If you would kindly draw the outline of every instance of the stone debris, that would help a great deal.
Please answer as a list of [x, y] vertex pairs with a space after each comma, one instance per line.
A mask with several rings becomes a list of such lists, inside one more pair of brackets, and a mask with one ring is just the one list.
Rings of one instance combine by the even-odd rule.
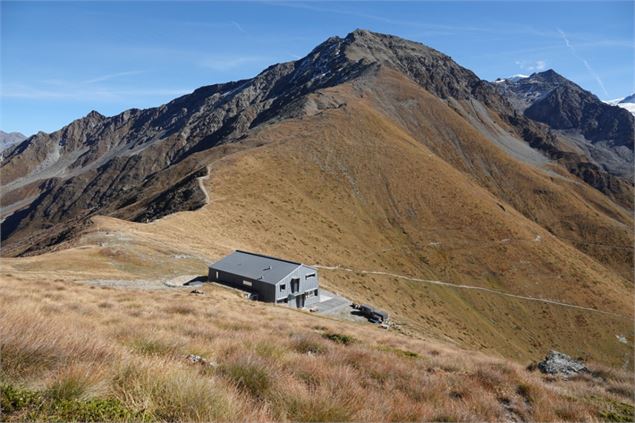
[[213, 367], [217, 367], [217, 363], [208, 360], [204, 358], [199, 355], [192, 354], [188, 354], [185, 358], [191, 363], [195, 364], [199, 364], [203, 366]]
[[626, 344], [628, 344], [628, 341], [626, 337], [622, 335], [616, 335], [617, 340], [621, 343]]
[[583, 362], [574, 359], [567, 355], [556, 351], [550, 351], [543, 361], [539, 362], [537, 366], [542, 373], [553, 374], [561, 374], [565, 376], [571, 376], [583, 372], [589, 372]]
[[203, 291], [198, 289], [195, 289], [190, 292], [191, 294], [200, 295], [204, 295], [204, 292]]

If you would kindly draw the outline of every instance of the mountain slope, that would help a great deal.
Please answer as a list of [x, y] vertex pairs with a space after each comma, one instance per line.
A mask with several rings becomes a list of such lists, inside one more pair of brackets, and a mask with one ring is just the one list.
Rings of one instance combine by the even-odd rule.
[[591, 162], [607, 169], [610, 173], [620, 176], [625, 176], [632, 180], [633, 174], [633, 147], [635, 140], [635, 118], [627, 110], [601, 101], [596, 96], [563, 77], [551, 69], [523, 78], [511, 80], [499, 81], [496, 85], [500, 92], [507, 96], [518, 111], [533, 120], [547, 124], [550, 128], [557, 130], [564, 142], [569, 144], [570, 148], [585, 150]]
[[18, 132], [12, 132], [8, 133], [0, 130], [0, 152], [26, 139], [26, 136]]
[[[621, 189], [624, 197], [632, 196], [632, 186], [618, 177], [597, 171], [615, 184], [602, 192], [570, 170], [584, 154], [565, 151], [567, 145], [544, 125], [513, 113], [494, 85], [483, 81], [437, 52], [419, 44], [359, 30], [345, 38], [331, 38], [299, 62], [273, 66], [252, 80], [204, 88], [159, 108], [107, 118], [94, 113], [56, 133], [34, 137], [13, 148], [6, 169], [16, 202], [21, 190], [35, 192], [35, 203], [9, 216], [3, 224], [4, 254], [20, 254], [70, 248], [41, 256], [7, 260], [14, 271], [67, 267], [66, 277], [86, 273], [90, 267], [146, 278], [205, 271], [205, 262], [237, 248], [260, 251], [329, 267], [322, 270], [324, 285], [360, 301], [373, 303], [390, 311], [410, 336], [431, 336], [474, 349], [482, 349], [518, 359], [538, 358], [547, 349], [556, 348], [614, 365], [633, 365], [623, 360], [632, 353], [632, 270], [633, 220], [630, 210], [610, 195]], [[64, 254], [85, 255], [86, 262], [59, 264]]]
[[[94, 214], [114, 214], [131, 220], [151, 220], [170, 212], [199, 208], [203, 197], [193, 180], [205, 171], [203, 165], [194, 168], [178, 164], [192, 154], [220, 144], [232, 143], [259, 125], [340, 105], [327, 103], [304, 104], [306, 94], [356, 78], [378, 66], [387, 66], [402, 73], [433, 94], [449, 101], [472, 99], [489, 108], [507, 123], [502, 138], [521, 138], [540, 151], [535, 156], [543, 162], [542, 154], [566, 162], [567, 168], [626, 207], [632, 207], [632, 187], [591, 164], [585, 163], [584, 157], [560, 147], [544, 129], [510, 113], [506, 100], [497, 93], [493, 85], [481, 80], [446, 56], [421, 44], [365, 31], [356, 31], [343, 38], [334, 37], [324, 42], [302, 60], [272, 66], [253, 79], [205, 87], [157, 108], [145, 110], [130, 110], [109, 119], [95, 112], [52, 134], [40, 133], [6, 152], [2, 168], [4, 197], [2, 203], [4, 254], [33, 253], [72, 236], [72, 231]], [[180, 198], [174, 207], [165, 207], [168, 198]], [[480, 120], [479, 111], [469, 110], [468, 115]], [[12, 246], [35, 235], [34, 239]], [[70, 229], [65, 221], [73, 221]]]

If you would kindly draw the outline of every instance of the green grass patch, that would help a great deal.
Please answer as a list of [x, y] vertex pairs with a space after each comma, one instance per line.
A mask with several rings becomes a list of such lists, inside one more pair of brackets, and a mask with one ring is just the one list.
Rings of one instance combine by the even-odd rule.
[[85, 381], [74, 377], [65, 377], [52, 384], [45, 392], [47, 397], [55, 401], [59, 401], [70, 400], [79, 398], [84, 394], [86, 386]]
[[324, 333], [323, 337], [332, 341], [339, 344], [346, 345], [352, 344], [355, 340], [353, 337], [348, 335], [336, 333]]
[[92, 422], [115, 421], [147, 421], [151, 420], [150, 416], [140, 412], [136, 412], [124, 406], [120, 401], [110, 398], [97, 398], [82, 400], [75, 398], [63, 398], [68, 392], [60, 396], [58, 392], [53, 395], [49, 391], [39, 392], [21, 388], [17, 388], [11, 385], [3, 384], [0, 388], [0, 404], [3, 414], [3, 418], [7, 421], [15, 420], [20, 421], [51, 421], [58, 422], [73, 421]]
[[606, 398], [600, 402], [602, 408], [599, 414], [600, 418], [606, 421], [613, 422], [631, 422], [635, 421], [635, 408], [633, 405]]

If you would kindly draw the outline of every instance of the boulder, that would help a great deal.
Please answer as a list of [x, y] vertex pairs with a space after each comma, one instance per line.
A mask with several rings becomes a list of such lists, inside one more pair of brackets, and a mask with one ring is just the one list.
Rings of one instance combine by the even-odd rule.
[[574, 359], [567, 355], [556, 351], [550, 351], [543, 361], [539, 362], [537, 367], [542, 373], [553, 374], [561, 374], [565, 376], [569, 376], [583, 372], [588, 372], [588, 370], [582, 362]]

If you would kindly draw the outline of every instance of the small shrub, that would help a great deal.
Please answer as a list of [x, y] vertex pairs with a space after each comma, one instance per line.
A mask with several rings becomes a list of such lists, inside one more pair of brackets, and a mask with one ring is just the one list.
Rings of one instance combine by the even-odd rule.
[[337, 333], [326, 333], [322, 336], [336, 343], [344, 345], [348, 345], [354, 342], [354, 338], [348, 335], [341, 334]]

